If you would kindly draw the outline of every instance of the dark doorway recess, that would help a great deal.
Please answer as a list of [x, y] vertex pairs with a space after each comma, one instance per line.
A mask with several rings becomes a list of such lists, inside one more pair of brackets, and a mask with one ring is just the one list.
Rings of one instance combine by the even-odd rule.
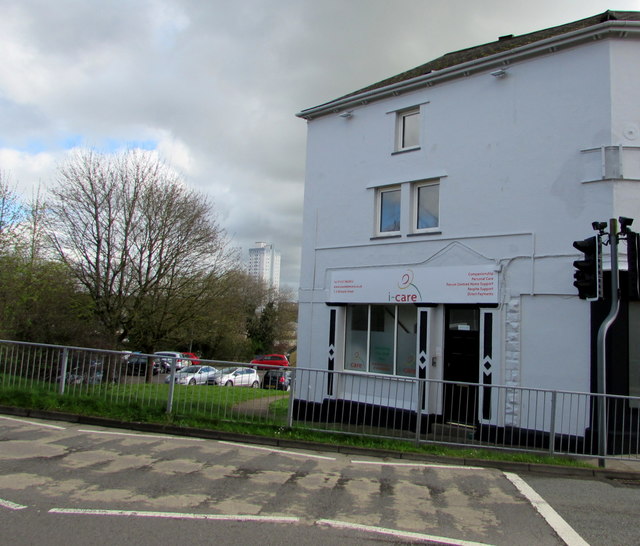
[[445, 306], [444, 366], [443, 380], [457, 384], [444, 383], [444, 416], [446, 421], [451, 422], [474, 425], [477, 421], [478, 401], [478, 387], [473, 385], [464, 385], [459, 383], [479, 383], [480, 310], [478, 306]]

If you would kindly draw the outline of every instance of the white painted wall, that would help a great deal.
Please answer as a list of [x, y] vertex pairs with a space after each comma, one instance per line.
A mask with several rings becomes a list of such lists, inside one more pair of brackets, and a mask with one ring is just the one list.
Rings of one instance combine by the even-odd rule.
[[[329, 114], [309, 121], [299, 322], [298, 366], [325, 368], [328, 331], [327, 285], [331, 269], [404, 265], [434, 267], [428, 260], [456, 241], [501, 267], [500, 321], [502, 334], [500, 376], [505, 383], [570, 390], [589, 390], [589, 304], [578, 299], [573, 285], [572, 261], [578, 257], [570, 243], [591, 235], [591, 222], [621, 215], [640, 217], [640, 181], [601, 181], [601, 146], [623, 145], [622, 160], [628, 172], [640, 180], [640, 134], [640, 105], [636, 91], [640, 86], [640, 41], [606, 39], [512, 63], [505, 78], [497, 79], [486, 71], [354, 108], [351, 119]], [[408, 236], [406, 222], [400, 238], [374, 239], [375, 186], [440, 177], [440, 234]], [[422, 141], [420, 150], [393, 155], [396, 110], [422, 104]]]

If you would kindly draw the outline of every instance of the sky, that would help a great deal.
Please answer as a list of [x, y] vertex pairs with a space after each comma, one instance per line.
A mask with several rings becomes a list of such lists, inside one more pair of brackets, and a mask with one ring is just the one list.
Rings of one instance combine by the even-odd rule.
[[434, 59], [446, 53], [489, 42], [508, 34], [518, 35], [563, 24], [611, 10], [640, 11], [640, 0], [616, 0], [616, 4], [595, 0], [538, 0], [534, 3], [499, 0], [0, 0], [0, 170], [27, 200], [39, 187], [43, 192], [55, 182], [57, 166], [77, 147], [91, 147], [108, 153], [139, 147], [156, 153], [180, 173], [188, 185], [210, 198], [219, 223], [227, 232], [232, 246], [241, 248], [245, 257], [256, 241], [272, 243], [281, 254], [281, 285], [298, 290], [307, 123], [294, 114]]

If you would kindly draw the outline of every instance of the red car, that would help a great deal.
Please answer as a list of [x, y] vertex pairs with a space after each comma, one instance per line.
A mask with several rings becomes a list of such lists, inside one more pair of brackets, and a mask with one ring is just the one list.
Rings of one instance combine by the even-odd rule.
[[197, 355], [191, 352], [183, 352], [182, 354], [184, 358], [190, 359], [191, 360], [187, 361], [187, 365], [199, 365], [200, 361]]
[[251, 365], [257, 365], [258, 369], [268, 369], [272, 367], [276, 367], [289, 366], [289, 362], [286, 356], [282, 354], [272, 354], [259, 357], [251, 361]]

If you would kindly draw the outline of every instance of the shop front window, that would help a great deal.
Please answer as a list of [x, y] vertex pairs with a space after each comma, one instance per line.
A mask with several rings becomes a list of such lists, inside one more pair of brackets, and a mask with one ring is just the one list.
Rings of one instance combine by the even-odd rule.
[[369, 355], [369, 372], [391, 375], [394, 373], [394, 353], [395, 337], [394, 333], [395, 317], [395, 306], [370, 305], [371, 325]]
[[367, 306], [352, 306], [348, 308], [347, 325], [346, 347], [345, 364], [345, 370], [358, 371], [367, 371], [367, 355], [369, 319]]
[[397, 334], [397, 361], [396, 366], [398, 375], [406, 377], [416, 377], [416, 355], [417, 315], [416, 308], [411, 305], [400, 305], [398, 309]]
[[347, 320], [345, 370], [366, 372], [389, 375], [399, 375], [407, 377], [415, 377], [415, 355], [416, 349], [417, 315], [416, 307], [412, 305], [353, 305], [347, 309]]

